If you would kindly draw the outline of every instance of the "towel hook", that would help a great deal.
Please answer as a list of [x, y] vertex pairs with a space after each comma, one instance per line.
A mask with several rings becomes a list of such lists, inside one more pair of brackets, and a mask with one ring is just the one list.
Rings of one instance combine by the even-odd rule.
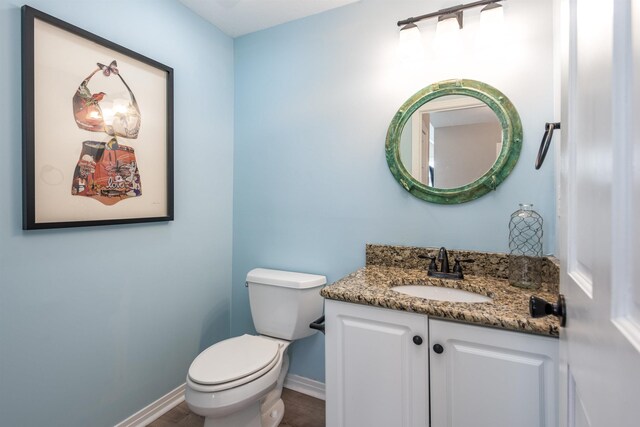
[[560, 122], [556, 122], [554, 123], [546, 123], [545, 130], [540, 146], [535, 164], [535, 168], [536, 170], [540, 169], [545, 159], [553, 135], [553, 131], [560, 128]]

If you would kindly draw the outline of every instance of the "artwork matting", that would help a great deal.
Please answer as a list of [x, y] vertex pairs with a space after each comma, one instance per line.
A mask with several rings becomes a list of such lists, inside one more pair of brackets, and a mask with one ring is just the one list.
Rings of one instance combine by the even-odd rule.
[[23, 226], [24, 230], [167, 221], [173, 220], [173, 68], [25, 5], [22, 9], [23, 137]]

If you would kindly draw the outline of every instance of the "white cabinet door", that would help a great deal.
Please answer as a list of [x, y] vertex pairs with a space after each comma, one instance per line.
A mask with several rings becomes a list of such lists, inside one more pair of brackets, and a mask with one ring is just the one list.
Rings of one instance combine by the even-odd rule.
[[[558, 340], [553, 338], [430, 319], [429, 324], [430, 345], [431, 427], [553, 427], [557, 426], [557, 374]], [[441, 345], [443, 350], [440, 354], [433, 350], [436, 344]]]
[[[326, 393], [327, 427], [428, 427], [428, 355], [427, 316], [342, 302], [327, 300], [325, 305], [326, 355]], [[414, 336], [417, 342], [422, 341], [421, 345], [414, 343]]]

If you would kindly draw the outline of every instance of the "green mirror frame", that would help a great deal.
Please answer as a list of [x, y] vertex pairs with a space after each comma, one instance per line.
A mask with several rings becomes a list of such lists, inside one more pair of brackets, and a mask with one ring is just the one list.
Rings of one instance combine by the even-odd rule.
[[[515, 166], [520, 154], [522, 143], [522, 125], [516, 109], [509, 99], [494, 87], [478, 81], [465, 79], [456, 79], [438, 82], [430, 85], [419, 91], [411, 97], [402, 105], [393, 118], [387, 133], [385, 148], [387, 162], [390, 170], [397, 181], [410, 193], [416, 197], [429, 202], [443, 204], [457, 204], [466, 202], [476, 199], [493, 190], [506, 179]], [[465, 95], [473, 97], [485, 103], [492, 109], [499, 119], [502, 129], [502, 148], [493, 166], [483, 175], [473, 182], [461, 187], [445, 189], [430, 187], [420, 182], [409, 173], [400, 160], [400, 152], [399, 147], [403, 128], [414, 112], [427, 102], [446, 95]]]

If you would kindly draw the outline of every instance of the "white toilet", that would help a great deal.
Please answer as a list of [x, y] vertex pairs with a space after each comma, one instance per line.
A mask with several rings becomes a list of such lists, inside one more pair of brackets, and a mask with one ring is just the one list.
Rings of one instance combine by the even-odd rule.
[[309, 324], [321, 316], [323, 309], [323, 299], [320, 295], [320, 289], [326, 282], [325, 276], [259, 268], [249, 271], [246, 280], [254, 325], [259, 335], [244, 335], [228, 339], [213, 345], [198, 355], [189, 368], [186, 384], [185, 400], [192, 412], [205, 417], [205, 427], [277, 427], [284, 416], [284, 405], [281, 398], [282, 387], [289, 365], [287, 349], [291, 341], [313, 335], [316, 331], [309, 328]]

